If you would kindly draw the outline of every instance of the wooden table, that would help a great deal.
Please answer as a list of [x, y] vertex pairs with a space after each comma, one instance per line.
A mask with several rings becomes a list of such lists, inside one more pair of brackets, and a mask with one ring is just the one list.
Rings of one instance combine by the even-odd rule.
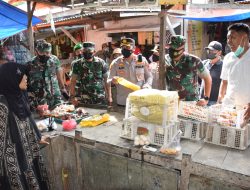
[[[167, 156], [159, 153], [159, 151], [153, 153], [133, 146], [133, 142], [119, 137], [121, 132], [123, 113], [111, 112], [111, 120], [97, 127], [91, 128], [81, 128], [78, 126], [76, 130], [69, 132], [64, 132], [59, 125], [57, 130], [49, 134], [52, 135], [50, 145], [42, 149], [48, 168], [49, 175], [51, 180], [52, 189], [61, 189], [80, 190], [85, 189], [89, 190], [104, 189], [148, 189], [152, 190], [157, 189], [172, 190], [176, 189], [187, 190], [187, 189], [194, 190], [206, 189], [210, 190], [221, 189], [231, 190], [250, 189], [250, 149], [243, 151], [227, 148], [205, 143], [201, 141], [181, 140], [182, 154], [176, 157]], [[92, 114], [103, 112], [103, 110], [86, 109]]]

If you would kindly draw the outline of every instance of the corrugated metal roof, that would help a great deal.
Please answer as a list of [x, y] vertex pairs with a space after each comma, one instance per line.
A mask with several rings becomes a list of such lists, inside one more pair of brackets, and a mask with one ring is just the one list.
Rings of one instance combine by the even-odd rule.
[[[87, 13], [75, 15], [62, 18], [61, 18], [56, 19], [55, 17], [54, 21], [55, 23], [58, 22], [62, 22], [70, 20], [72, 20], [85, 17], [92, 16], [96, 15], [103, 14], [111, 12], [113, 12], [112, 9], [106, 9], [104, 10], [100, 10]], [[49, 24], [48, 22], [45, 22], [38, 24], [39, 26], [47, 24]]]

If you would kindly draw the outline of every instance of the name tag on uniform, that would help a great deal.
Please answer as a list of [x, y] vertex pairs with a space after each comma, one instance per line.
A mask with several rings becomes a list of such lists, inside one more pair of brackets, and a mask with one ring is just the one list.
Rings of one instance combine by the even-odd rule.
[[139, 65], [139, 64], [135, 66], [135, 68], [144, 68], [144, 65], [140, 65], [142, 64]]

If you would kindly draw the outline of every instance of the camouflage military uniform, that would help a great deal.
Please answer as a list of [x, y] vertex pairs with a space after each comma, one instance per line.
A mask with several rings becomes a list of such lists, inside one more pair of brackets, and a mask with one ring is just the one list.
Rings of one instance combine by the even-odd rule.
[[170, 55], [166, 55], [166, 64], [167, 66], [166, 77], [168, 85], [168, 90], [173, 91], [178, 91], [180, 99], [184, 99], [187, 101], [195, 101], [199, 99], [199, 91], [198, 80], [198, 76], [209, 74], [207, 70], [205, 68], [200, 59], [196, 56], [185, 53], [180, 60], [176, 63], [173, 62], [169, 56]]
[[184, 52], [184, 47], [186, 40], [184, 36], [179, 35], [175, 35], [171, 37], [169, 45], [170, 46], [169, 50], [169, 54], [165, 55], [166, 65], [166, 77], [168, 85], [168, 90], [173, 91], [178, 91], [179, 96], [180, 100], [193, 101], [199, 100], [199, 94], [198, 77], [203, 78], [210, 74], [209, 72], [204, 66], [199, 58], [193, 55]]
[[30, 70], [28, 80], [28, 91], [29, 101], [32, 109], [34, 110], [39, 105], [44, 104], [48, 104], [50, 108], [62, 103], [61, 94], [59, 86], [57, 77], [57, 73], [60, 68], [60, 63], [59, 59], [55, 56], [51, 55], [46, 64], [39, 61], [39, 57], [35, 56], [28, 64]]
[[76, 90], [76, 94], [81, 96], [81, 103], [88, 104], [106, 104], [105, 92], [104, 87], [104, 78], [107, 77], [108, 73], [108, 67], [106, 63], [101, 59], [97, 57], [93, 57], [93, 61], [89, 62], [87, 62], [84, 58], [77, 60], [73, 63], [73, 75], [77, 75], [77, 81], [79, 81], [79, 88], [74, 90]]

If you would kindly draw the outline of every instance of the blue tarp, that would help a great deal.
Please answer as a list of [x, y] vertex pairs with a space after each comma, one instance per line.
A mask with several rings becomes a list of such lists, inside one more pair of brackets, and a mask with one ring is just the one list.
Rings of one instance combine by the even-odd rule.
[[179, 18], [201, 21], [206, 22], [229, 22], [242, 20], [250, 18], [250, 11], [245, 9], [245, 10], [234, 9], [228, 10], [219, 10], [221, 9], [214, 10], [210, 9], [209, 11], [202, 11], [202, 13], [195, 13], [195, 11], [194, 10], [190, 11], [187, 15], [183, 16], [176, 16]]
[[[28, 17], [27, 13], [26, 12], [11, 5], [7, 3], [0, 0], [0, 40], [16, 34], [22, 31], [27, 29]], [[40, 23], [42, 20], [38, 18], [33, 16], [32, 19], [32, 25], [34, 25]]]

